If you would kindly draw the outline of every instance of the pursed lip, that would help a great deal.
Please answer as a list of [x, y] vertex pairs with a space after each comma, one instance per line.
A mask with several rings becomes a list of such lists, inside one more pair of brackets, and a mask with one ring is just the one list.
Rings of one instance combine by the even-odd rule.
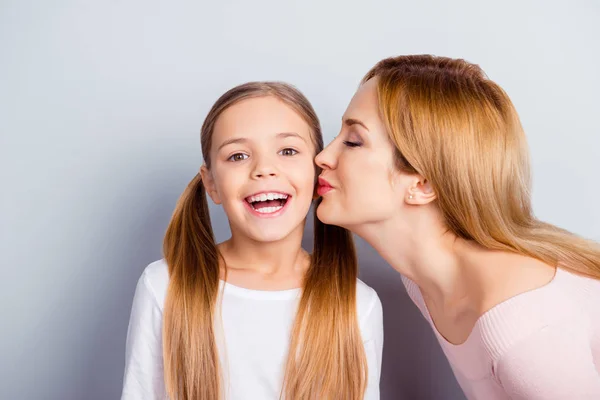
[[329, 182], [325, 179], [321, 177], [318, 178], [318, 183], [317, 194], [321, 196], [322, 196], [333, 189], [333, 188]]

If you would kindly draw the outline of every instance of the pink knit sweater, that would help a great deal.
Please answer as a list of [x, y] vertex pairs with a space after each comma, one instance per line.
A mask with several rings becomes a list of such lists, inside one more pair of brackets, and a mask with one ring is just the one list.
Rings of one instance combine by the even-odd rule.
[[518, 295], [495, 306], [480, 317], [469, 337], [463, 344], [453, 345], [442, 337], [434, 326], [418, 286], [412, 280], [402, 277], [409, 295], [431, 325], [446, 355], [460, 385], [468, 399], [487, 400], [521, 399], [525, 400], [600, 400], [600, 281], [582, 277], [559, 268], [553, 280], [546, 286]]

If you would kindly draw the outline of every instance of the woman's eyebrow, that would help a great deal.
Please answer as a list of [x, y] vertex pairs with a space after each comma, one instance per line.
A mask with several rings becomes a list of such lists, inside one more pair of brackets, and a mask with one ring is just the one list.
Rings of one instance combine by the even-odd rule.
[[365, 124], [359, 120], [354, 118], [347, 118], [343, 120], [343, 122], [344, 124], [349, 127], [355, 125], [359, 125], [361, 126], [368, 131], [370, 131], [369, 130]]

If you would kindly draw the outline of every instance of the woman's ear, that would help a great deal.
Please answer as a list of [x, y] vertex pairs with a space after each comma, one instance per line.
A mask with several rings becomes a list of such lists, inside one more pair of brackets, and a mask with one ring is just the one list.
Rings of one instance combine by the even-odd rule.
[[405, 203], [412, 205], [423, 205], [428, 204], [435, 200], [437, 197], [429, 180], [419, 175], [415, 175], [413, 178], [411, 183], [408, 187], [405, 194]]
[[203, 184], [209, 196], [215, 204], [220, 205], [221, 201], [220, 197], [216, 188], [212, 174], [205, 164], [203, 164], [200, 169], [200, 173]]

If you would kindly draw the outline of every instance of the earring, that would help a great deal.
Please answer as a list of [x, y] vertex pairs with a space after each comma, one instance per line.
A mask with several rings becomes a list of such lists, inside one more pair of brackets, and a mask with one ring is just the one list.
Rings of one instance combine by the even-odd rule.
[[409, 195], [408, 198], [411, 199], [413, 198], [413, 195]]

